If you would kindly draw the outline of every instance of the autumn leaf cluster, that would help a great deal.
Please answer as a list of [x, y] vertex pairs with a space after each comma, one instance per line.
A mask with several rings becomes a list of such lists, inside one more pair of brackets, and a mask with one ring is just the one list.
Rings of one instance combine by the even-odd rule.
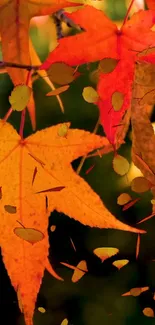
[[[154, 1], [147, 0], [149, 10], [140, 10], [129, 18], [127, 14], [120, 29], [103, 12], [89, 5], [84, 5], [72, 13], [66, 13], [66, 18], [73, 22], [75, 26], [79, 26], [80, 33], [60, 39], [56, 48], [50, 53], [45, 61], [41, 63], [29, 39], [29, 27], [31, 18], [43, 15], [50, 15], [63, 7], [77, 6], [77, 3], [64, 1], [50, 1], [26, 0], [21, 2], [0, 0], [0, 29], [3, 59], [2, 63], [15, 86], [9, 97], [10, 108], [0, 123], [0, 245], [4, 262], [12, 284], [17, 293], [20, 310], [24, 313], [26, 325], [31, 325], [37, 297], [45, 270], [46, 269], [57, 279], [62, 280], [60, 276], [56, 274], [48, 259], [49, 242], [48, 235], [48, 218], [54, 210], [61, 212], [85, 225], [102, 228], [111, 228], [138, 233], [136, 252], [136, 258], [138, 258], [140, 243], [140, 235], [146, 231], [125, 224], [117, 219], [106, 207], [100, 198], [79, 174], [83, 164], [89, 153], [93, 152], [90, 156], [101, 156], [113, 150], [113, 160], [111, 166], [120, 177], [128, 173], [130, 166], [128, 161], [117, 152], [124, 141], [131, 122], [132, 129], [132, 159], [135, 165], [140, 169], [142, 176], [135, 178], [130, 185], [132, 191], [139, 194], [148, 191], [152, 192], [152, 215], [146, 218], [151, 218], [155, 212], [155, 139], [154, 132], [148, 113], [148, 106], [154, 107], [155, 99], [155, 84], [154, 80], [155, 66], [155, 8]], [[82, 95], [84, 100], [97, 106], [99, 110], [99, 119], [93, 133], [84, 130], [72, 129], [70, 123], [62, 123], [37, 132], [27, 138], [23, 137], [26, 107], [29, 113], [33, 130], [36, 129], [36, 116], [32, 85], [33, 74], [46, 75], [52, 90], [46, 96], [57, 96], [60, 102], [59, 95], [63, 92], [67, 92], [71, 83], [82, 76], [78, 70], [80, 65], [92, 63], [97, 62], [98, 66], [95, 71], [97, 84], [95, 90], [89, 85], [83, 89]], [[89, 271], [85, 260], [75, 266], [62, 262], [66, 266], [75, 270], [71, 281], [76, 282]], [[123, 211], [129, 208], [138, 201], [139, 197], [135, 199], [127, 193], [121, 193], [116, 202], [123, 207]], [[118, 248], [97, 248], [93, 252], [103, 261], [118, 253]], [[19, 134], [7, 120], [15, 109], [21, 116]], [[141, 288], [133, 288], [123, 296], [138, 295], [148, 290], [148, 286]], [[77, 173], [73, 169], [71, 163], [79, 157], [83, 157]], [[130, 261], [118, 260], [112, 263], [119, 270]], [[105, 136], [96, 135], [99, 123], [101, 123]], [[148, 316], [154, 317], [153, 311], [148, 309], [142, 312]], [[94, 166], [90, 166], [88, 173], [92, 171]]]

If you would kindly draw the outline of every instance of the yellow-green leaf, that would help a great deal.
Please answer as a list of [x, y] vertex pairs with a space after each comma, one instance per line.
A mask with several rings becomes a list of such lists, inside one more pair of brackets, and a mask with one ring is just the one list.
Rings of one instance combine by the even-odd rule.
[[68, 129], [69, 128], [67, 124], [63, 123], [65, 124], [62, 124], [58, 130], [58, 136], [63, 137], [65, 137], [67, 135]]
[[14, 87], [13, 91], [12, 91], [10, 96], [9, 97], [9, 101], [13, 110], [21, 111], [26, 107], [29, 102], [32, 90], [31, 88], [26, 85], [19, 85], [15, 87]]
[[43, 307], [38, 307], [38, 311], [42, 313], [45, 313], [46, 311], [47, 310]]
[[128, 161], [127, 160], [127, 159], [122, 156], [117, 154], [117, 156], [116, 154], [113, 160], [113, 168], [116, 173], [122, 176], [123, 176], [128, 173], [129, 169], [130, 166]]
[[87, 101], [89, 103], [95, 103], [97, 102], [99, 97], [97, 92], [96, 91], [93, 87], [87, 86], [89, 87], [85, 87], [83, 90], [82, 95], [85, 101]]

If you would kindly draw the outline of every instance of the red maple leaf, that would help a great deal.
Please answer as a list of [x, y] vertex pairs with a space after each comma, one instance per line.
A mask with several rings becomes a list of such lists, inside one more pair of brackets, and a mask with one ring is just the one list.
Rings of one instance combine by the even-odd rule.
[[[146, 11], [142, 10], [132, 16], [129, 21], [126, 17], [122, 26], [120, 29], [100, 10], [88, 5], [71, 14], [67, 14], [73, 21], [83, 27], [85, 32], [77, 35], [65, 37], [59, 41], [59, 44], [55, 50], [51, 52], [46, 60], [42, 65], [41, 68], [46, 70], [50, 67], [52, 63], [59, 62], [63, 62], [71, 66], [78, 65], [101, 60], [105, 58], [113, 58], [118, 59], [118, 63], [113, 71], [107, 74], [101, 73], [97, 87], [97, 90], [100, 98], [97, 104], [100, 111], [101, 122], [108, 138], [111, 143], [115, 143], [115, 135], [117, 127], [113, 127], [118, 125], [125, 112], [130, 106], [132, 86], [134, 71], [134, 66], [137, 54], [147, 48], [155, 46], [155, 33], [151, 29], [155, 22], [155, 11], [150, 10]], [[121, 109], [118, 111], [114, 111], [112, 104], [112, 95], [116, 92], [120, 92], [123, 96], [124, 100]]]
[[146, 3], [149, 9], [155, 10], [155, 0], [146, 0]]

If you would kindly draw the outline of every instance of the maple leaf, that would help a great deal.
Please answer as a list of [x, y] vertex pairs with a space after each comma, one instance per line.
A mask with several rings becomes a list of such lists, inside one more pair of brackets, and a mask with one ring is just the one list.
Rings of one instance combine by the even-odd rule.
[[[132, 102], [131, 109], [131, 114], [132, 134], [133, 132], [132, 141], [132, 156], [134, 164], [139, 168], [145, 177], [151, 184], [155, 186], [155, 162], [154, 158], [155, 146], [155, 137], [153, 127], [150, 121], [146, 108], [147, 101], [151, 99], [152, 96], [155, 97], [155, 92], [148, 92], [148, 97], [147, 94], [147, 89], [154, 78], [154, 74], [155, 68], [153, 70], [153, 65], [149, 63], [140, 61], [137, 65], [135, 72], [135, 80], [134, 85]], [[141, 96], [142, 91], [147, 96]]]
[[146, 0], [146, 3], [149, 9], [155, 10], [155, 1], [153, 0]]
[[17, 292], [21, 310], [24, 312], [25, 320], [27, 325], [32, 325], [32, 320], [36, 299], [41, 283], [45, 268], [56, 276], [48, 260], [48, 250], [49, 246], [48, 237], [48, 218], [51, 212], [55, 209], [84, 224], [93, 227], [108, 228], [112, 228], [139, 233], [144, 233], [145, 231], [129, 226], [116, 219], [106, 208], [99, 197], [83, 179], [73, 171], [71, 164], [73, 160], [105, 144], [105, 138], [90, 133], [82, 130], [72, 129], [68, 129], [67, 133], [65, 137], [59, 136], [59, 130], [65, 124], [60, 124], [35, 133], [27, 138], [23, 140], [9, 123], [4, 123], [1, 119], [0, 124], [0, 184], [1, 188], [0, 197], [0, 246], [2, 250], [2, 256], [13, 286]]
[[[97, 88], [100, 98], [98, 102], [98, 106], [100, 111], [100, 117], [105, 132], [110, 142], [115, 144], [115, 136], [117, 128], [112, 126], [118, 125], [126, 110], [130, 107], [131, 99], [131, 93], [134, 74], [134, 64], [137, 53], [147, 48], [155, 45], [155, 33], [151, 29], [155, 22], [155, 12], [150, 10], [146, 11], [142, 10], [132, 16], [130, 20], [126, 21], [119, 30], [116, 25], [99, 10], [88, 5], [71, 14], [67, 14], [73, 21], [83, 27], [87, 31], [78, 35], [66, 37], [63, 39], [59, 40], [59, 44], [54, 51], [50, 53], [48, 57], [42, 65], [41, 68], [47, 70], [52, 63], [61, 61], [71, 66], [102, 60], [105, 58], [112, 58], [117, 60], [115, 67], [110, 73], [104, 73], [99, 71], [100, 75]], [[119, 93], [123, 96], [122, 106], [119, 111], [115, 111], [112, 104], [112, 95]]]
[[[71, 1], [61, 0], [18, 0], [20, 1], [14, 0], [0, 0], [0, 31], [2, 43], [2, 50], [3, 60], [7, 62], [22, 64], [27, 65], [31, 65], [31, 62], [29, 50], [29, 27], [31, 18], [38, 16], [49, 15], [58, 10], [65, 7], [77, 6], [79, 4]], [[27, 75], [27, 71], [23, 69], [19, 69], [7, 67], [6, 69], [14, 84], [15, 85], [22, 84], [26, 82]], [[35, 129], [35, 106], [33, 97], [32, 93], [28, 106], [28, 108], [33, 128]]]
[[[153, 201], [155, 197], [155, 163], [154, 159], [155, 145], [155, 137], [154, 130], [149, 118], [147, 111], [147, 104], [151, 102], [154, 103], [155, 96], [154, 83], [154, 77], [155, 65], [148, 62], [154, 62], [154, 55], [150, 54], [150, 59], [148, 54], [148, 56], [142, 56], [136, 67], [133, 92], [133, 96], [131, 106], [131, 113], [132, 135], [132, 159], [134, 163], [141, 171], [145, 178], [149, 181], [151, 185], [151, 189], [153, 196]], [[152, 207], [153, 213], [138, 223], [140, 223], [150, 219], [154, 216], [155, 208], [154, 201]], [[149, 92], [150, 84], [152, 89]]]

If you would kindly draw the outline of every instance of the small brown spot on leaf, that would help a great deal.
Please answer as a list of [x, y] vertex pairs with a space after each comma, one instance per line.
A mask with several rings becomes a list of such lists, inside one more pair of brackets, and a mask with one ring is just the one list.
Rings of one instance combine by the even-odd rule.
[[14, 230], [14, 232], [17, 236], [26, 241], [32, 244], [36, 243], [40, 241], [44, 238], [44, 234], [40, 231], [36, 229], [30, 228], [16, 227]]
[[4, 205], [4, 207], [5, 211], [11, 214], [17, 213], [16, 212], [17, 210], [15, 206], [9, 205]]
[[119, 111], [122, 107], [124, 100], [124, 94], [120, 92], [117, 91], [113, 93], [112, 96], [112, 104], [114, 111]]
[[116, 67], [119, 61], [119, 60], [111, 58], [106, 58], [102, 60], [101, 60], [99, 64], [99, 68], [101, 72], [105, 74], [113, 72], [113, 71]]

